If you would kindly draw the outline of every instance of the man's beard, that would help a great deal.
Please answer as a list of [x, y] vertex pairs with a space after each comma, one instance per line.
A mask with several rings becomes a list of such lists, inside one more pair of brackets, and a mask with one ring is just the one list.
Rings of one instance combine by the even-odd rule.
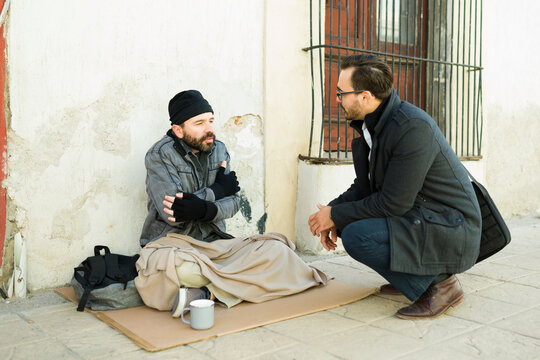
[[360, 111], [358, 107], [350, 107], [348, 110], [348, 111], [344, 108], [342, 104], [340, 104], [340, 106], [344, 114], [346, 120], [357, 120], [361, 119], [361, 115]]
[[[182, 139], [190, 148], [203, 152], [208, 153], [213, 149], [215, 141], [215, 134], [211, 132], [208, 132], [199, 138], [195, 138], [185, 133]], [[209, 139], [211, 137], [214, 141], [210, 143], [205, 143], [205, 140]]]

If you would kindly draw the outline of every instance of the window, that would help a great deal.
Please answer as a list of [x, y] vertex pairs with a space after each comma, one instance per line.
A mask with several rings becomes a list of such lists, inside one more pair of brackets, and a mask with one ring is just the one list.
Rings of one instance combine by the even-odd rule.
[[[460, 158], [465, 159], [481, 159], [482, 116], [481, 71], [481, 18], [482, 0], [326, 0], [324, 19], [324, 45], [322, 34], [311, 34], [312, 42], [319, 40], [319, 44], [312, 44], [303, 50], [311, 52], [313, 94], [320, 93], [321, 99], [313, 99], [314, 103], [319, 101], [322, 108], [322, 119], [316, 119], [312, 115], [312, 133], [308, 157], [350, 161], [350, 142], [356, 135], [344, 119], [335, 99], [335, 94], [340, 62], [343, 57], [352, 54], [373, 54], [384, 58], [392, 68], [394, 75], [394, 85], [401, 99], [408, 101], [425, 110], [433, 117]], [[322, 23], [323, 13], [312, 12], [312, 24]], [[317, 82], [315, 64], [318, 57], [320, 59], [319, 74]]]

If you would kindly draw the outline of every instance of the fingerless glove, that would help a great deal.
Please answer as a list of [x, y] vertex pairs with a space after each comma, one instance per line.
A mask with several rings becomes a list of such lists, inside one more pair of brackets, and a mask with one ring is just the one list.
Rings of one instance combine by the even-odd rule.
[[225, 167], [220, 167], [216, 175], [215, 183], [209, 186], [213, 191], [215, 195], [216, 201], [224, 197], [229, 196], [235, 194], [240, 190], [239, 183], [236, 176], [235, 171], [225, 174]]
[[172, 208], [176, 221], [187, 221], [191, 220], [210, 221], [217, 215], [217, 206], [212, 202], [200, 199], [195, 195], [188, 193], [184, 193], [182, 198], [176, 197], [171, 208]]

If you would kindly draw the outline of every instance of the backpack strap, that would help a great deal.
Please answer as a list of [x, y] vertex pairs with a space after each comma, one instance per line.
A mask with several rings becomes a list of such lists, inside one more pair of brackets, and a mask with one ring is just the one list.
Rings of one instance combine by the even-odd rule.
[[99, 257], [101, 250], [104, 250], [105, 252], [105, 254], [110, 254], [110, 250], [107, 246], [101, 245], [96, 245], [94, 248], [94, 255]]
[[76, 279], [82, 284], [84, 288], [84, 292], [78, 304], [77, 311], [83, 311], [88, 299], [90, 293], [94, 288], [98, 284], [102, 282], [105, 277], [106, 273], [106, 264], [103, 256], [98, 255], [98, 256], [89, 257], [86, 261], [89, 268], [82, 270], [85, 272], [84, 279], [84, 283], [79, 280], [80, 276], [76, 276]]

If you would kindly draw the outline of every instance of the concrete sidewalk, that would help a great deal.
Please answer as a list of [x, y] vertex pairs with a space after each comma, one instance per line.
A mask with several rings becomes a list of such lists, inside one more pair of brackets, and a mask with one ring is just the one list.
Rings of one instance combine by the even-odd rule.
[[[393, 316], [396, 310], [409, 303], [404, 297], [374, 295], [350, 305], [234, 334], [155, 353], [149, 353], [142, 350], [129, 339], [88, 313], [77, 313], [74, 306], [49, 290], [35, 293], [23, 300], [0, 301], [0, 359], [147, 359], [354, 359], [540, 359], [540, 218], [536, 216], [508, 219], [513, 238], [509, 246], [499, 253], [458, 276], [466, 293], [463, 303], [435, 320], [401, 320]], [[379, 286], [385, 282], [380, 276], [346, 256], [305, 258], [343, 282], [369, 287]]]

